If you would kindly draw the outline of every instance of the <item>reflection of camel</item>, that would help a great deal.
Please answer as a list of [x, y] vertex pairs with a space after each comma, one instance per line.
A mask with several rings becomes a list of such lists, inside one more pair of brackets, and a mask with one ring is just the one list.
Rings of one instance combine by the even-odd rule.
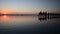
[[47, 16], [49, 15], [45, 16], [43, 14], [41, 18], [41, 16], [38, 16], [38, 18], [40, 21], [43, 20], [51, 19], [60, 18], [59, 16]]

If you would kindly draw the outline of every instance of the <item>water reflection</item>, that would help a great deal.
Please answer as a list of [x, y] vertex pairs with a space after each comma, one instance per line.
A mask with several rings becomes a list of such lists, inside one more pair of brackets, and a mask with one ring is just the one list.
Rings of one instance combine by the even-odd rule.
[[7, 16], [3, 15], [5, 16], [0, 16], [0, 20], [8, 21], [9, 20], [9, 16]]
[[[6, 34], [7, 33], [9, 34], [9, 33], [14, 33], [14, 34], [18, 32], [21, 32], [22, 31], [22, 32], [27, 32], [27, 31], [32, 32], [33, 30], [34, 32], [51, 32], [51, 31], [55, 31], [56, 32], [56, 31], [59, 31], [58, 27], [59, 28], [60, 25], [60, 19], [56, 19], [56, 20], [50, 20], [50, 21], [48, 21], [50, 19], [60, 18], [60, 17], [57, 16], [0, 16], [0, 23], [1, 25], [0, 25], [0, 30], [1, 30], [2, 34], [4, 33]], [[46, 20], [44, 21], [44, 20]], [[56, 28], [54, 29], [54, 28]], [[47, 19], [48, 19], [48, 20]], [[47, 21], [46, 21], [47, 20]], [[57, 29], [58, 29], [58, 30]]]
[[8, 27], [8, 28], [12, 27], [10, 28], [19, 27], [29, 27], [35, 24], [36, 24], [37, 20], [38, 22], [37, 16], [0, 16], [0, 23], [3, 25], [0, 27], [4, 28]]
[[60, 18], [59, 16], [38, 16], [38, 19], [41, 21], [45, 20], [54, 19]]

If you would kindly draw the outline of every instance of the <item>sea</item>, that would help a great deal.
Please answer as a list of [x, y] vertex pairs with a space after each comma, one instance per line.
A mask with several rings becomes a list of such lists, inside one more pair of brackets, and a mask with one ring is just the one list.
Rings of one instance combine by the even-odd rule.
[[58, 17], [50, 17], [38, 16], [0, 16], [0, 34], [42, 34], [46, 33], [46, 34], [50, 33], [54, 34], [55, 33], [60, 33], [60, 18]]

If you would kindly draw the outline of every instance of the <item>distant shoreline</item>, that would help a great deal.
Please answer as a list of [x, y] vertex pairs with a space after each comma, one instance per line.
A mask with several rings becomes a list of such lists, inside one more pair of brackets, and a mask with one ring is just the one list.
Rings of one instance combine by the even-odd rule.
[[0, 16], [5, 16], [3, 15], [8, 16], [39, 16], [36, 14], [0, 14]]
[[60, 14], [54, 13], [41, 13], [37, 14], [0, 14], [0, 16], [60, 16]]

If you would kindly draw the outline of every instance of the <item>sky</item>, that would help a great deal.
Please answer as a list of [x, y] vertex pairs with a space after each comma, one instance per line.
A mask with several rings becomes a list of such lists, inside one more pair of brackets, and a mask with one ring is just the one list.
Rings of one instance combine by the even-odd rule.
[[0, 12], [5, 12], [3, 11], [8, 12], [13, 12], [21, 14], [37, 14], [41, 11], [44, 11], [54, 13], [60, 13], [60, 0], [0, 0]]

